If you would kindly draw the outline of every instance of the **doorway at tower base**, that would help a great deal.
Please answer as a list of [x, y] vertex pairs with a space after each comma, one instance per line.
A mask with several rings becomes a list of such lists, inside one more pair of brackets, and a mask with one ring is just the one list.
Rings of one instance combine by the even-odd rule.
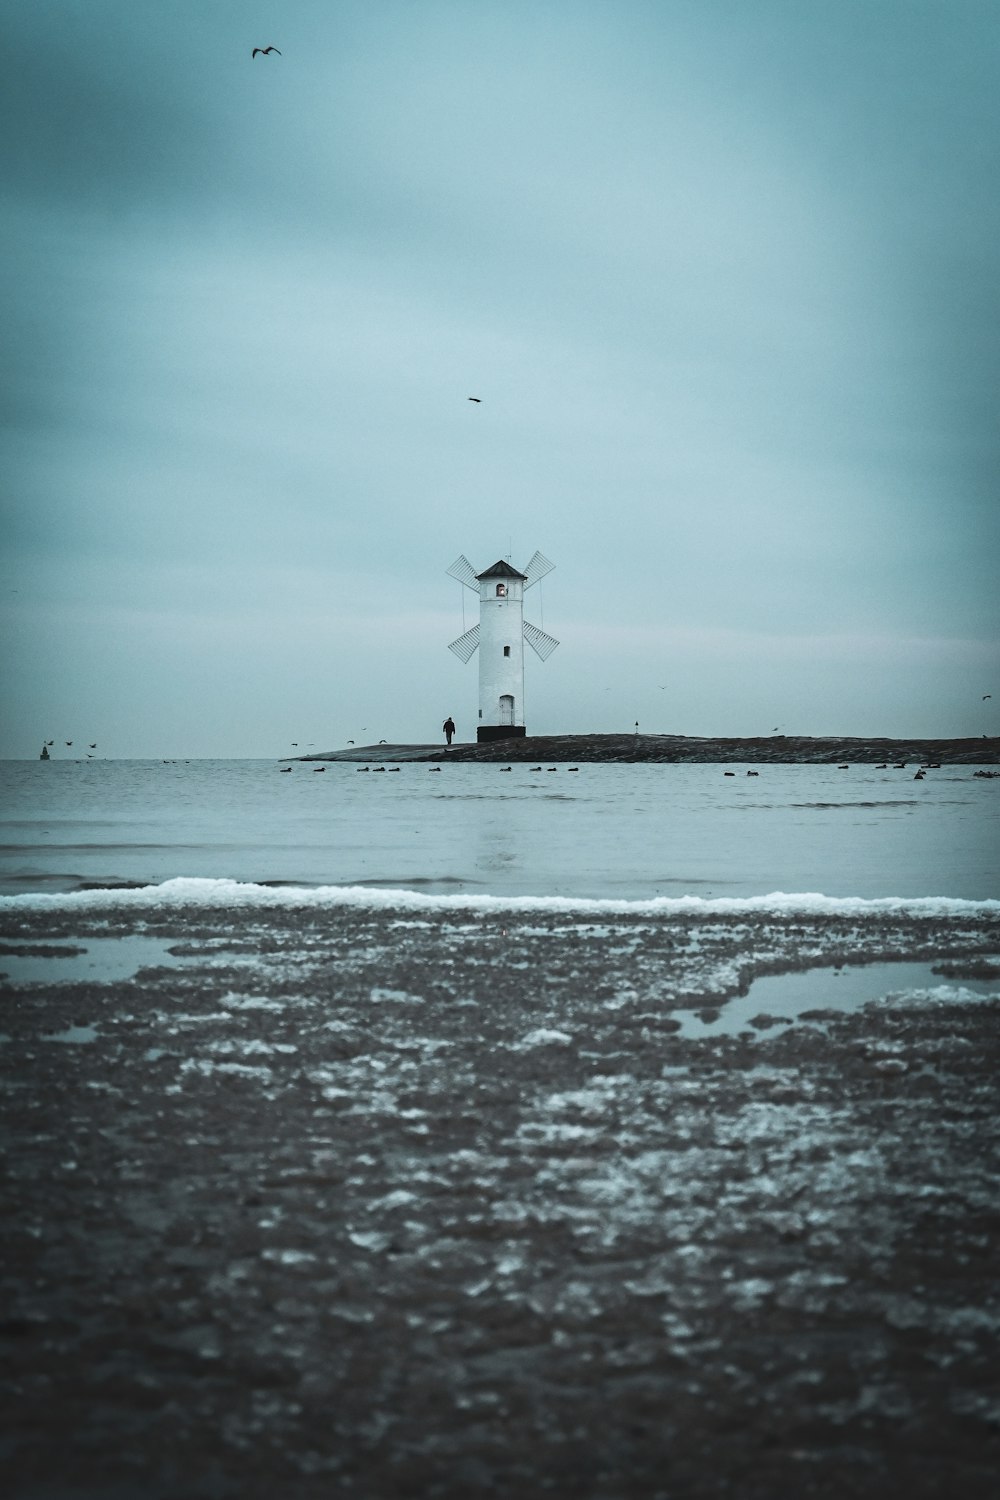
[[484, 743], [515, 738], [521, 738], [526, 737], [526, 727], [514, 725], [479, 725], [477, 731], [477, 743]]

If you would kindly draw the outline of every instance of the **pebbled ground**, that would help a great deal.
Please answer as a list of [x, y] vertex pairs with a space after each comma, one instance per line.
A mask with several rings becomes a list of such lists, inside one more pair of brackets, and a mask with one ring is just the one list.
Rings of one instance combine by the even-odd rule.
[[[175, 962], [119, 983], [5, 984], [0, 992], [4, 1118], [3, 1471], [14, 1500], [299, 1496], [460, 1497], [876, 1497], [994, 1496], [1000, 1453], [996, 1344], [1000, 1323], [997, 1005], [959, 988], [1000, 946], [997, 920], [763, 916], [740, 918], [381, 912], [361, 910], [182, 912], [109, 921], [93, 916], [3, 917], [7, 939], [50, 944], [139, 931], [169, 939]], [[728, 1038], [682, 1039], [676, 1014], [719, 1005], [760, 972], [891, 956], [950, 960], [949, 989]]]

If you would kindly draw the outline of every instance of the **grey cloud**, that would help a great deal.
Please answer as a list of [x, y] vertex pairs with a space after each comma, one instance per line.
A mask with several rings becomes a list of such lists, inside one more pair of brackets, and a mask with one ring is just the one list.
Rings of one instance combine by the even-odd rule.
[[[481, 560], [543, 548], [559, 565], [545, 585], [546, 624], [565, 644], [537, 678], [537, 705], [559, 727], [604, 728], [594, 686], [600, 670], [642, 700], [645, 684], [669, 681], [672, 728], [748, 731], [755, 689], [785, 681], [803, 720], [839, 708], [838, 731], [876, 716], [880, 690], [911, 721], [868, 725], [883, 732], [952, 731], [962, 670], [976, 673], [995, 626], [997, 333], [993, 309], [1000, 251], [994, 178], [1000, 15], [991, 6], [706, 0], [668, 5], [301, 3], [280, 13], [239, 3], [56, 3], [6, 7], [5, 51], [19, 62], [0, 108], [9, 250], [0, 290], [11, 361], [3, 401], [8, 569], [26, 581], [8, 623], [23, 649], [19, 693], [67, 692], [66, 635], [83, 693], [116, 660], [116, 714], [156, 729], [165, 696], [235, 669], [254, 676], [254, 734], [279, 702], [396, 705], [399, 737], [438, 695], [458, 714], [468, 681], [444, 650], [462, 618], [444, 567], [460, 549]], [[263, 26], [285, 55], [266, 69], [248, 56]], [[831, 642], [810, 682], [807, 641]], [[143, 672], [129, 619], [156, 667]], [[863, 682], [852, 683], [852, 659], [867, 650]]]

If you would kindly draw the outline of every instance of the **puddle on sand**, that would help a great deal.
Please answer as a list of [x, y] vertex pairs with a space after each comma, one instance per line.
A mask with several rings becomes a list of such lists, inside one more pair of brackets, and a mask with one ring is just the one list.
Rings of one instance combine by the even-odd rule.
[[95, 1028], [85, 1025], [76, 1025], [68, 1028], [63, 1032], [45, 1035], [41, 1039], [45, 1041], [74, 1044], [85, 1044], [97, 1041], [98, 1033]]
[[746, 1032], [752, 1036], [769, 1036], [787, 1028], [780, 1024], [759, 1030], [749, 1024], [757, 1016], [775, 1017], [788, 1022], [799, 1021], [803, 1012], [820, 1009], [852, 1012], [895, 991], [946, 987], [953, 990], [962, 989], [983, 995], [1000, 995], [1000, 979], [959, 979], [935, 973], [933, 963], [900, 961], [865, 965], [850, 965], [839, 968], [826, 967], [762, 977], [752, 983], [747, 994], [724, 1002], [717, 1019], [704, 1023], [696, 1012], [674, 1012], [682, 1024], [681, 1037], [693, 1039]]
[[[86, 938], [69, 943], [59, 955], [33, 956], [29, 953], [0, 955], [0, 974], [13, 983], [40, 983], [93, 981], [106, 982], [130, 978], [141, 968], [155, 966], [181, 967], [185, 961], [167, 951], [177, 940], [140, 936]], [[55, 950], [57, 943], [46, 943], [47, 948]], [[25, 942], [26, 949], [38, 945]]]

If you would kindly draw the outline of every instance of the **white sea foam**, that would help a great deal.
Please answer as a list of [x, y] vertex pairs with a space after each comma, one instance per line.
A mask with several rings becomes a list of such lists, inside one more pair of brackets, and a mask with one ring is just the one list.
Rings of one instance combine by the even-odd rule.
[[833, 897], [814, 892], [796, 893], [777, 892], [753, 897], [658, 897], [637, 900], [550, 896], [499, 896], [467, 893], [427, 894], [410, 890], [331, 885], [313, 888], [264, 886], [224, 879], [182, 877], [135, 889], [103, 889], [43, 894], [29, 893], [0, 897], [0, 913], [165, 913], [181, 910], [318, 910], [348, 907], [366, 910], [417, 911], [448, 913], [512, 913], [732, 917], [763, 915], [872, 917], [877, 915], [940, 918], [967, 915], [1000, 916], [1000, 900], [970, 900], [948, 897]]

